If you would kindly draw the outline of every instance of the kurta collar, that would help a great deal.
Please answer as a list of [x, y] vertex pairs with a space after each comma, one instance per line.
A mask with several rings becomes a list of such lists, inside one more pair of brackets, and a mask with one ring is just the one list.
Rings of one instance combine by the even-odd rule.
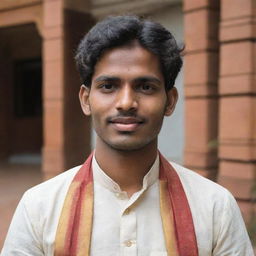
[[[120, 186], [105, 173], [100, 167], [94, 155], [93, 158], [92, 162], [93, 176], [94, 181], [100, 184], [100, 185], [113, 192], [122, 192]], [[146, 175], [144, 176], [143, 181], [143, 185], [142, 189], [145, 190], [159, 179], [159, 156], [158, 154], [152, 166]]]

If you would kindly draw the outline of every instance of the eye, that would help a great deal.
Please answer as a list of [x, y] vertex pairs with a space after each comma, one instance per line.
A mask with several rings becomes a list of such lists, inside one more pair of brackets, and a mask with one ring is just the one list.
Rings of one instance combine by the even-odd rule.
[[100, 90], [105, 93], [109, 93], [113, 91], [114, 91], [115, 87], [113, 84], [109, 83], [107, 83], [99, 85]]
[[143, 85], [142, 86], [142, 90], [143, 90], [147, 91], [152, 89], [152, 86], [148, 85], [149, 84], [145, 84]]
[[156, 89], [153, 85], [149, 84], [141, 84], [138, 86], [138, 90], [142, 92], [143, 93], [148, 94], [152, 94]]

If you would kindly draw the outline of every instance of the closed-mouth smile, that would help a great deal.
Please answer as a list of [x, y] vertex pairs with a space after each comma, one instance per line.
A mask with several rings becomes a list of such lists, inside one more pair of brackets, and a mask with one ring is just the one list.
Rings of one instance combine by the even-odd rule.
[[109, 122], [116, 130], [123, 132], [132, 132], [138, 129], [144, 122], [145, 121], [141, 118], [137, 117], [128, 117], [124, 116], [122, 117], [118, 116], [120, 117], [115, 117], [110, 119]]

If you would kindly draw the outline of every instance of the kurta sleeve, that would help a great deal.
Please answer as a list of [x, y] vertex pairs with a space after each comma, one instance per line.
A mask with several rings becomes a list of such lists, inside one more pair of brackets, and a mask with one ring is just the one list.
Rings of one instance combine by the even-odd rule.
[[254, 254], [250, 240], [239, 208], [233, 196], [228, 192], [227, 193], [226, 197], [223, 202], [223, 210], [219, 212], [216, 217], [215, 215], [217, 225], [215, 237], [215, 242], [213, 252], [213, 256], [222, 256], [226, 255], [233, 256], [254, 256]]
[[40, 256], [44, 255], [40, 242], [39, 221], [39, 212], [36, 214], [32, 212], [33, 207], [33, 201], [29, 200], [29, 196], [26, 192], [18, 204], [15, 212], [10, 226], [7, 235], [1, 254], [1, 256]]

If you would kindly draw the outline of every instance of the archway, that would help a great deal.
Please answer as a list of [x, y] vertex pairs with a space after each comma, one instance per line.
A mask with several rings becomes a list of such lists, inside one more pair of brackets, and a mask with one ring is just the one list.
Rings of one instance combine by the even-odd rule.
[[27, 24], [25, 25], [7, 27], [0, 29], [1, 46], [0, 49], [0, 73], [1, 89], [0, 98], [1, 106], [0, 121], [2, 125], [0, 132], [1, 141], [0, 148], [0, 158], [9, 162], [35, 162], [40, 163], [41, 156], [42, 138], [42, 65], [41, 58], [42, 40], [34, 24]]

